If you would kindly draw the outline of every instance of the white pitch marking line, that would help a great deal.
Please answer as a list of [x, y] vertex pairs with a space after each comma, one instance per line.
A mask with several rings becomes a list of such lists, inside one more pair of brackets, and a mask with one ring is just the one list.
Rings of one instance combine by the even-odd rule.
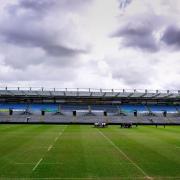
[[99, 132], [111, 145], [119, 152], [128, 160], [139, 170], [140, 170], [142, 174], [144, 174], [147, 179], [154, 179], [151, 177], [139, 166], [131, 159], [117, 146], [105, 135], [98, 129]]
[[59, 132], [59, 136], [61, 136], [61, 135], [65, 128], [64, 128], [62, 132]]
[[55, 138], [55, 142], [58, 140], [63, 133], [64, 131], [67, 127], [67, 125], [62, 131], [57, 134], [59, 135]]
[[[64, 131], [67, 127], [67, 126], [61, 131], [63, 132], [59, 132], [58, 135], [54, 140], [55, 143], [60, 137], [63, 133]], [[48, 151], [50, 151], [54, 145], [55, 144], [51, 145], [50, 145], [48, 149]]]
[[56, 142], [58, 139], [58, 137], [56, 137], [54, 141]]
[[53, 145], [51, 145], [48, 147], [48, 151], [50, 151], [52, 149]]
[[59, 131], [59, 134], [58, 138], [61, 136], [67, 127], [67, 125], [60, 133]]
[[32, 170], [34, 171], [39, 165], [43, 159], [42, 157], [36, 164]]

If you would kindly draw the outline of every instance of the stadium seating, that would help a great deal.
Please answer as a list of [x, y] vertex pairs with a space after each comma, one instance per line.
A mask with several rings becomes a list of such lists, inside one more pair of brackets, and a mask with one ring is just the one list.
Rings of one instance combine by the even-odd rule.
[[[172, 124], [170, 123], [180, 124], [180, 112], [179, 114], [180, 106], [170, 105], [148, 105], [148, 106], [140, 104], [133, 104], [111, 105], [112, 104], [106, 105], [100, 105], [96, 104], [92, 105], [71, 104], [35, 103], [30, 104], [26, 103], [0, 103], [0, 122], [14, 122], [12, 123], [18, 122], [27, 123], [25, 122], [34, 123], [88, 123], [103, 122], [117, 124], [123, 123], [144, 124]], [[162, 112], [167, 111], [167, 115], [165, 118]], [[73, 111], [76, 111], [76, 115], [73, 116]], [[136, 110], [137, 112], [137, 116], [133, 115]], [[10, 110], [12, 110], [12, 115], [10, 115]], [[43, 116], [42, 111], [44, 114]]]
[[146, 106], [144, 105], [137, 105], [139, 104], [135, 105], [131, 105], [127, 104], [128, 105], [122, 105], [118, 107], [124, 112], [129, 113], [133, 113], [134, 111], [138, 111], [140, 113], [144, 113], [148, 112], [148, 110]]
[[177, 113], [177, 111], [176, 106], [171, 106], [173, 105], [169, 106], [171, 105], [150, 105], [148, 106], [152, 112], [160, 113], [164, 111], [167, 111], [169, 113]]

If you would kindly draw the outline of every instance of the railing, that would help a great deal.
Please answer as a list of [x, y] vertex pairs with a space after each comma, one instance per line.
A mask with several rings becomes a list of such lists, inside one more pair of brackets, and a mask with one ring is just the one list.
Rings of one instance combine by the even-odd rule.
[[144, 89], [146, 90], [140, 89], [105, 89], [85, 88], [55, 88], [37, 87], [0, 87], [0, 90], [9, 91], [7, 90], [14, 91], [55, 91], [72, 92], [99, 92], [101, 93], [106, 92], [127, 93], [143, 93], [162, 94], [180, 94], [180, 90], [150, 90]]
[[54, 88], [36, 87], [0, 87], [0, 90], [7, 91], [54, 91], [71, 92], [98, 92], [103, 93], [107, 92], [118, 93], [142, 93], [159, 94], [180, 94], [180, 90], [152, 90], [134, 89], [103, 89], [85, 88]]

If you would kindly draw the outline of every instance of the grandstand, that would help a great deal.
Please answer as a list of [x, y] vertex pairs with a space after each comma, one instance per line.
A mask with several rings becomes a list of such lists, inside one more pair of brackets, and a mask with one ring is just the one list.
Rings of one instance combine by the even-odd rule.
[[179, 127], [180, 123], [180, 91], [174, 91], [121, 90], [89, 89], [56, 89], [34, 88], [0, 88], [0, 148], [0, 179], [39, 179], [43, 180], [52, 179], [110, 180], [121, 179], [150, 179], [154, 180], [167, 179], [180, 179], [180, 141], [179, 137], [180, 131]]
[[0, 89], [0, 123], [76, 123], [89, 124], [97, 122], [105, 122], [109, 124], [116, 124], [129, 123], [143, 125], [161, 124], [176, 125], [180, 125], [180, 91], [171, 91], [169, 90], [165, 91], [131, 90], [127, 90], [123, 89], [119, 90], [113, 89], [110, 90], [106, 89], [59, 89], [51, 88], [53, 89], [39, 88], [10, 88], [6, 87]]

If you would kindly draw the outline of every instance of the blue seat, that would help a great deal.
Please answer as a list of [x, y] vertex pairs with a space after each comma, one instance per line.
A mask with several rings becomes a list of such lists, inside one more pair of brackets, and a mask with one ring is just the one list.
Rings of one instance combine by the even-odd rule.
[[117, 106], [113, 105], [91, 105], [91, 109], [97, 111], [117, 111]]
[[39, 111], [43, 110], [48, 111], [57, 111], [58, 107], [58, 105], [56, 104], [32, 104], [22, 103], [24, 104], [18, 103], [0, 103], [0, 109], [6, 109], [21, 110], [27, 110], [27, 109], [31, 111]]
[[138, 111], [140, 113], [148, 112], [148, 110], [145, 105], [138, 104], [136, 105], [127, 105], [129, 104], [125, 105], [126, 104], [122, 105], [119, 106], [122, 111], [128, 113], [133, 113], [134, 111]]
[[77, 110], [75, 111], [82, 110], [88, 110], [88, 106], [86, 105], [71, 105], [64, 104], [60, 105], [61, 109], [67, 111], [72, 111]]
[[177, 111], [176, 106], [170, 105], [150, 105], [148, 106], [152, 112], [155, 112], [160, 113], [166, 111], [170, 113], [176, 113]]

